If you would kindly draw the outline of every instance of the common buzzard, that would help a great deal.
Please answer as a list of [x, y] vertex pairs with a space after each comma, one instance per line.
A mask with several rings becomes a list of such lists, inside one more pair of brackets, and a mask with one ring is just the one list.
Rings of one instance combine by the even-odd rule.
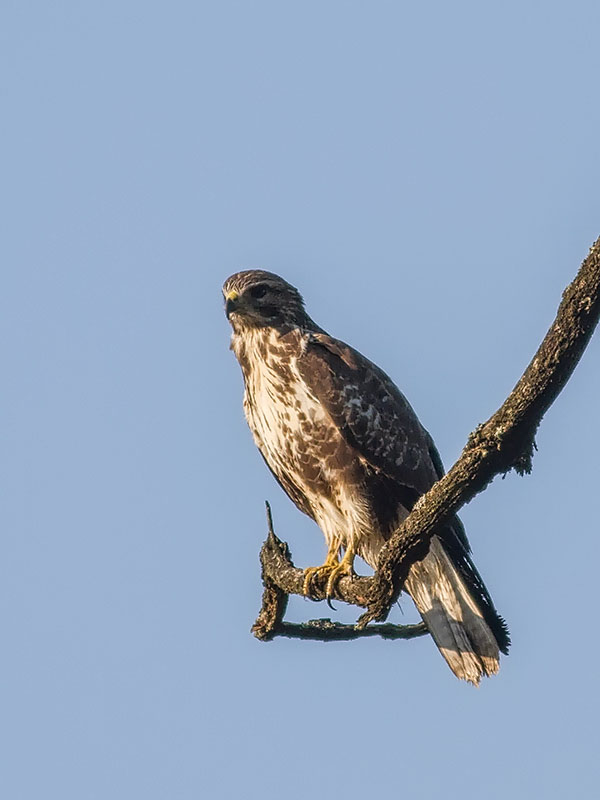
[[[327, 554], [324, 565], [305, 570], [305, 593], [316, 575], [326, 576], [329, 595], [342, 575], [352, 573], [356, 554], [375, 569], [382, 545], [419, 499], [443, 474], [442, 462], [432, 439], [401, 392], [384, 372], [357, 351], [329, 335], [308, 316], [298, 290], [272, 272], [249, 270], [232, 275], [223, 285], [226, 313], [233, 330], [231, 346], [241, 366], [245, 385], [244, 411], [255, 442], [272, 473], [296, 506], [316, 522], [326, 538]], [[432, 540], [427, 557], [412, 566], [405, 586], [453, 674], [474, 684], [499, 670], [499, 652], [508, 652], [509, 634], [470, 556], [470, 548], [461, 522], [456, 516]]]

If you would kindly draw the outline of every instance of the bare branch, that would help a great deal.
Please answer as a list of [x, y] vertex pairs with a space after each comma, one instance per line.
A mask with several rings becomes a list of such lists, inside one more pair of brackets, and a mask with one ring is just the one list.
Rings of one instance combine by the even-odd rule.
[[[494, 477], [514, 469], [520, 474], [530, 473], [536, 431], [545, 413], [567, 382], [584, 351], [600, 317], [600, 238], [591, 248], [576, 277], [563, 294], [556, 318], [531, 362], [507, 399], [494, 415], [472, 433], [458, 461], [417, 503], [402, 525], [393, 533], [381, 552], [377, 571], [373, 578], [345, 577], [336, 586], [336, 599], [367, 608], [358, 623], [360, 629], [373, 620], [384, 620], [401, 591], [411, 566], [427, 554], [432, 535], [467, 502], [486, 488]], [[265, 591], [302, 594], [303, 573], [290, 562], [288, 547], [275, 537], [270, 522], [270, 532], [261, 553]], [[283, 602], [280, 597], [275, 604], [277, 610], [269, 616], [264, 605], [254, 630], [262, 617], [269, 620], [267, 638], [282, 630]], [[314, 600], [325, 599], [324, 587], [317, 586], [310, 597]]]
[[334, 622], [329, 619], [317, 619], [298, 624], [282, 622], [279, 628], [277, 634], [290, 638], [306, 639], [320, 641], [347, 641], [372, 636], [381, 636], [382, 638], [394, 640], [401, 639], [411, 639], [428, 634], [427, 626], [422, 622], [417, 624], [400, 626], [387, 623], [381, 624], [374, 624], [366, 628], [361, 629], [354, 625], [350, 625]]

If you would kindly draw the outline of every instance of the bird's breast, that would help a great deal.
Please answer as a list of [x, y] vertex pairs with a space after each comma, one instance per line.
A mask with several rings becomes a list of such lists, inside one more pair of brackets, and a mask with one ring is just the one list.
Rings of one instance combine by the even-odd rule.
[[287, 363], [273, 359], [254, 363], [247, 380], [244, 404], [247, 420], [260, 448], [269, 461], [277, 454], [285, 453], [288, 459], [302, 459], [303, 453], [316, 436], [324, 437], [328, 435], [326, 413], [317, 399], [310, 392], [300, 377], [293, 360]]

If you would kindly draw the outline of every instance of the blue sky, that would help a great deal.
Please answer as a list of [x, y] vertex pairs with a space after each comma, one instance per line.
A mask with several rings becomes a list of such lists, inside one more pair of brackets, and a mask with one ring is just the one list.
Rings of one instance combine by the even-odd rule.
[[[361, 797], [374, 793], [415, 798], [588, 798], [597, 792], [598, 640], [595, 634], [599, 553], [597, 514], [600, 374], [598, 336], [541, 427], [532, 476], [499, 480], [462, 511], [478, 565], [511, 631], [514, 645], [498, 676], [476, 690], [455, 680], [429, 640], [323, 644], [280, 640], [261, 645], [248, 633], [261, 601], [257, 552], [265, 532], [263, 500], [272, 501], [276, 526], [301, 566], [322, 563], [323, 536], [286, 498], [263, 466], [242, 418], [240, 371], [230, 351], [219, 286], [231, 272], [255, 266], [278, 272], [301, 289], [314, 319], [380, 364], [407, 394], [449, 466], [459, 454], [470, 430], [494, 411], [517, 380], [554, 316], [561, 294], [600, 230], [597, 2], [546, 3], [262, 2], [3, 2], [0, 14], [2, 292], [0, 298], [3, 386], [0, 714], [1, 793], [11, 800], [120, 798]], [[298, 598], [290, 602], [290, 620], [332, 615], [329, 609]], [[406, 599], [392, 619], [413, 622], [415, 613]], [[339, 606], [335, 618], [350, 622], [354, 611]]]

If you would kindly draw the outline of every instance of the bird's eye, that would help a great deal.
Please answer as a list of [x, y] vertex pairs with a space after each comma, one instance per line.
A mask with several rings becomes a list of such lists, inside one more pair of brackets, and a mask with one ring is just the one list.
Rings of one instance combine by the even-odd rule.
[[250, 289], [250, 294], [253, 299], [259, 299], [265, 296], [269, 288], [264, 284], [258, 284]]

